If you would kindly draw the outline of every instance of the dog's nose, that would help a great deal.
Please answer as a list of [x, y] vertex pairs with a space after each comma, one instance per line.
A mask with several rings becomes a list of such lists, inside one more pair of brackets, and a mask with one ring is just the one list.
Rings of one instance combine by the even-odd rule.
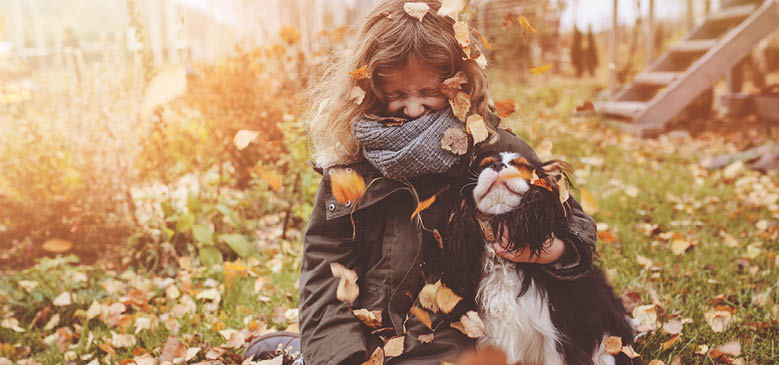
[[503, 162], [498, 161], [493, 163], [488, 167], [498, 172], [502, 170], [502, 169], [506, 167], [506, 163], [505, 165]]

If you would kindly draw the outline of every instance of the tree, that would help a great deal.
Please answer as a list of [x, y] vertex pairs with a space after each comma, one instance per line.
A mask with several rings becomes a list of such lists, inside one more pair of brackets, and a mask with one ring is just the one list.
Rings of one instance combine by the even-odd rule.
[[582, 46], [582, 33], [579, 31], [578, 26], [574, 25], [573, 39], [570, 52], [571, 62], [575, 69], [577, 78], [581, 76], [585, 68], [584, 52]]
[[597, 47], [591, 25], [590, 25], [588, 30], [587, 39], [587, 44], [585, 53], [586, 69], [590, 76], [594, 76], [595, 71], [599, 64], [598, 52]]

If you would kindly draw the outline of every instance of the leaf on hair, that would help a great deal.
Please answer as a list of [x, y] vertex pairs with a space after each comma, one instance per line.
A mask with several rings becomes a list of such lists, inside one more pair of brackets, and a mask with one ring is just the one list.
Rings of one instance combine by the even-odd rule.
[[480, 115], [474, 114], [467, 118], [466, 125], [466, 131], [473, 136], [474, 140], [474, 144], [479, 143], [487, 139], [488, 135], [488, 130], [483, 118]]
[[447, 150], [458, 155], [462, 155], [466, 153], [468, 149], [468, 138], [466, 133], [459, 128], [450, 128], [445, 131], [441, 141], [441, 145], [442, 149]]
[[437, 12], [437, 15], [442, 16], [447, 16], [451, 18], [456, 21], [459, 19], [459, 13], [462, 12], [466, 5], [466, 0], [443, 0], [441, 6]]
[[410, 16], [417, 19], [421, 22], [426, 14], [429, 12], [430, 8], [426, 3], [414, 2], [406, 2], [404, 5], [404, 11]]

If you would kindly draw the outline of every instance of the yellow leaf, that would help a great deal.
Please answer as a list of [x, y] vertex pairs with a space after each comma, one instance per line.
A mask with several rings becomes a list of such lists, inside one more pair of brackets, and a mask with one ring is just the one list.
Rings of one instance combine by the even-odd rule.
[[691, 246], [690, 242], [685, 239], [676, 239], [672, 241], [671, 245], [671, 249], [673, 253], [678, 256], [682, 254]]
[[466, 125], [466, 131], [473, 136], [474, 144], [479, 143], [487, 139], [488, 135], [487, 127], [483, 119], [480, 115], [474, 114], [467, 118]]
[[72, 242], [65, 240], [54, 238], [55, 239], [50, 239], [43, 243], [42, 249], [49, 252], [57, 253], [61, 253], [70, 250], [73, 246]]
[[493, 49], [491, 45], [481, 33], [477, 30], [477, 31], [476, 31], [478, 35], [480, 40], [485, 47], [486, 49], [491, 50]]
[[422, 211], [428, 208], [434, 203], [436, 199], [436, 198], [435, 194], [429, 198], [425, 200], [420, 202], [415, 210], [412, 214], [410, 219], [413, 220], [415, 216], [421, 212]]
[[406, 2], [404, 5], [404, 11], [410, 16], [417, 19], [421, 22], [426, 14], [427, 14], [430, 8], [426, 3], [416, 2]]
[[675, 342], [677, 342], [681, 335], [679, 334], [677, 334], [673, 336], [669, 340], [662, 343], [662, 347], [663, 351], [667, 350], [672, 347]]
[[435, 313], [439, 311], [438, 304], [436, 300], [438, 291], [442, 284], [440, 280], [436, 282], [427, 284], [423, 287], [418, 296], [421, 306]]
[[609, 336], [604, 342], [605, 349], [609, 354], [614, 355], [618, 354], [622, 348], [622, 338], [617, 336]]
[[531, 73], [535, 75], [539, 75], [543, 74], [547, 72], [551, 69], [552, 65], [550, 64], [545, 64], [547, 65], [532, 67], [531, 69]]
[[362, 195], [366, 187], [364, 180], [361, 175], [352, 170], [336, 169], [330, 175], [332, 193], [339, 204], [343, 205], [349, 202], [356, 202]]
[[247, 266], [240, 262], [224, 262], [223, 265], [223, 269], [225, 285], [226, 288], [230, 288], [235, 280], [238, 278], [245, 277], [248, 275]]
[[405, 336], [398, 336], [389, 339], [383, 346], [385, 356], [390, 357], [394, 357], [398, 356], [402, 354], [404, 349], [404, 342]]
[[432, 330], [432, 325], [429, 313], [425, 310], [419, 307], [415, 306], [413, 306], [410, 311], [410, 313], [414, 315], [428, 328]]
[[580, 188], [581, 196], [581, 204], [583, 209], [588, 215], [592, 215], [596, 214], [599, 210], [599, 206], [590, 192], [584, 188]]
[[353, 71], [349, 72], [352, 77], [356, 80], [360, 80], [367, 79], [371, 76], [368, 70], [368, 67], [369, 66], [365, 65]]
[[257, 164], [256, 169], [258, 175], [268, 186], [272, 190], [277, 193], [281, 191], [282, 183], [282, 179], [279, 173], [272, 169], [265, 169], [261, 164]]
[[349, 269], [338, 263], [330, 263], [331, 271], [335, 277], [339, 278], [339, 282], [337, 287], [336, 294], [337, 299], [351, 306], [358, 296], [359, 294], [359, 287], [357, 284], [357, 275], [355, 271]]
[[517, 17], [517, 20], [522, 27], [526, 30], [533, 33], [536, 33], [537, 31], [522, 14]]
[[283, 41], [291, 45], [296, 43], [300, 41], [301, 37], [300, 32], [296, 28], [289, 26], [283, 26], [280, 31], [280, 36]]
[[461, 300], [462, 298], [449, 288], [443, 285], [438, 289], [436, 296], [436, 302], [438, 306], [443, 313], [450, 313], [454, 308]]

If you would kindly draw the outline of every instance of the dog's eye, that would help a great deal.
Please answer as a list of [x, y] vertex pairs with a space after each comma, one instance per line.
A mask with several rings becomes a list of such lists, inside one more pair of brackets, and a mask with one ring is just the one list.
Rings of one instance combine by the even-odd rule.
[[523, 157], [516, 157], [509, 162], [510, 165], [517, 167], [521, 166], [525, 166], [530, 167], [530, 162], [529, 164], [528, 160]]
[[487, 167], [496, 162], [497, 162], [497, 159], [493, 157], [486, 157], [479, 163], [479, 167], [482, 169], [486, 168]]
[[509, 164], [514, 167], [518, 170], [522, 178], [526, 180], [531, 180], [534, 168], [530, 164], [524, 157], [518, 157], [511, 160]]

